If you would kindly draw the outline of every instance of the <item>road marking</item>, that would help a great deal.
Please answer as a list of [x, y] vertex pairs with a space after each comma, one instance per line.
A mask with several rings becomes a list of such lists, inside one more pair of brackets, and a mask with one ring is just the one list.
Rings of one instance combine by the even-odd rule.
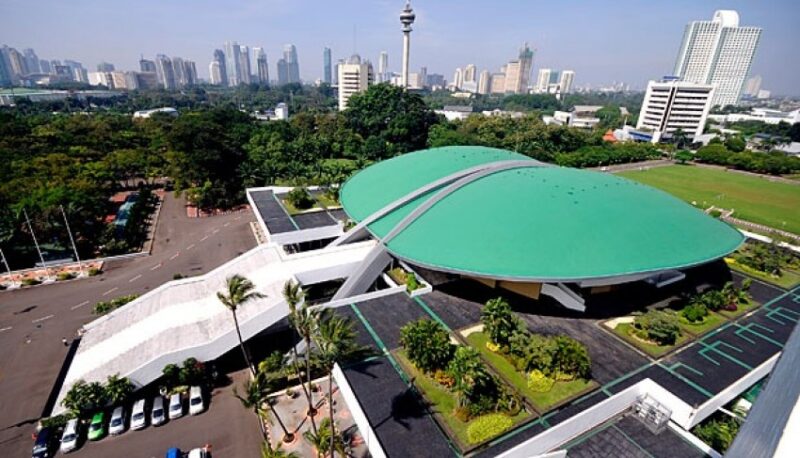
[[89, 301], [85, 301], [75, 306], [71, 307], [71, 310], [74, 310], [81, 307], [86, 305], [89, 304]]
[[187, 252], [189, 250], [190, 250], [195, 247], [195, 244], [190, 244], [190, 245], [186, 247]]
[[179, 256], [179, 252], [176, 252], [173, 256], [169, 258], [169, 260], [173, 260]]
[[0, 331], [1, 332], [7, 331], [12, 329], [12, 328], [10, 325], [9, 327], [1, 328]]
[[223, 227], [228, 227], [230, 224], [230, 222], [227, 222], [223, 224]]
[[150, 268], [151, 271], [155, 270], [161, 267], [162, 265], [162, 263], [160, 263]]
[[209, 235], [207, 235], [205, 236], [198, 241], [202, 242], [208, 239], [209, 237]]
[[212, 232], [212, 234], [216, 234], [221, 230], [219, 229], [214, 229]]
[[137, 280], [143, 276], [140, 274], [134, 277], [129, 280], [129, 283], [131, 283]]
[[119, 289], [118, 287], [115, 287], [103, 293], [102, 296], [106, 296]]
[[241, 216], [238, 216], [234, 218], [234, 220], [238, 220], [237, 221], [241, 219]]
[[52, 314], [47, 316], [33, 320], [32, 323], [36, 323], [50, 319], [54, 317]]

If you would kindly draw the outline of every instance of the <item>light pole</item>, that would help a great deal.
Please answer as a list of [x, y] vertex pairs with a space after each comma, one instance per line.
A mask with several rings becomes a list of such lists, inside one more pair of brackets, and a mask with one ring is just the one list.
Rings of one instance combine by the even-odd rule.
[[403, 38], [402, 74], [402, 78], [401, 83], [403, 88], [407, 88], [408, 86], [409, 65], [410, 43], [410, 34], [412, 30], [412, 25], [415, 19], [415, 15], [409, 1], [407, 1], [404, 9], [400, 15], [400, 20], [402, 24]]
[[44, 267], [48, 280], [52, 280], [52, 277], [46, 263], [45, 262], [37, 240], [34, 232], [29, 218], [26, 210], [23, 207], [23, 212], [28, 226], [30, 231], [38, 254], [43, 267]]
[[9, 287], [14, 288], [18, 285], [13, 281], [13, 280], [11, 271], [9, 265], [5, 256], [1, 248], [0, 250], [0, 259], [2, 259], [2, 261], [6, 269], [11, 286]]
[[66, 215], [63, 205], [60, 205], [60, 207], [66, 226], [68, 233], [73, 249], [76, 259], [78, 263], [80, 275], [81, 277], [84, 275], [82, 263], [79, 256], [75, 243], [68, 221]]

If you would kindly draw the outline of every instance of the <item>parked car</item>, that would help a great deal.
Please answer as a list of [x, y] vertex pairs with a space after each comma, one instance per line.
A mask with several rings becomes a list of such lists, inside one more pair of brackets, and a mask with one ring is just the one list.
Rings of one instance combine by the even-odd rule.
[[60, 445], [60, 451], [63, 453], [69, 453], [77, 448], [79, 434], [78, 428], [79, 424], [78, 419], [72, 419], [67, 422], [62, 435]]
[[49, 458], [53, 456], [55, 438], [55, 430], [49, 427], [43, 427], [38, 433], [32, 449], [32, 458]]
[[109, 431], [111, 435], [117, 435], [122, 434], [125, 430], [125, 412], [124, 407], [119, 406], [114, 409], [112, 414], [109, 427]]
[[196, 415], [202, 413], [205, 409], [203, 396], [201, 387], [197, 386], [192, 386], [190, 390], [189, 409], [190, 415]]
[[169, 409], [168, 413], [169, 419], [175, 419], [180, 418], [183, 414], [183, 406], [180, 392], [175, 394], [171, 395], [169, 403]]
[[195, 448], [190, 451], [187, 457], [188, 458], [211, 458], [211, 453], [205, 448]]
[[94, 441], [102, 439], [106, 434], [105, 416], [103, 412], [97, 412], [93, 417], [90, 424], [88, 434], [88, 440]]
[[131, 412], [131, 430], [138, 430], [146, 427], [146, 421], [147, 417], [145, 411], [145, 399], [141, 399], [135, 402]]
[[163, 424], [166, 420], [166, 412], [164, 409], [164, 400], [162, 396], [159, 395], [154, 398], [152, 406], [151, 415], [151, 424], [154, 426], [159, 426]]
[[174, 447], [169, 449], [168, 450], [166, 454], [166, 458], [182, 458], [182, 453], [180, 449]]

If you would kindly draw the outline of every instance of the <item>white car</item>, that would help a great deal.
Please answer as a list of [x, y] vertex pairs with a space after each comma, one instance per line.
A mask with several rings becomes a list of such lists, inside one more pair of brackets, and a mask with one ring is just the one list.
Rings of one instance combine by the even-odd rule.
[[164, 408], [164, 400], [162, 396], [159, 395], [154, 398], [152, 407], [151, 416], [151, 424], [154, 426], [160, 426], [165, 422], [167, 417]]
[[181, 397], [181, 393], [176, 393], [170, 396], [168, 415], [170, 420], [180, 418], [183, 414], [183, 406]]
[[61, 453], [68, 453], [76, 449], [78, 444], [78, 419], [72, 419], [67, 422], [61, 439], [60, 448]]
[[131, 422], [131, 430], [138, 430], [143, 429], [146, 425], [145, 399], [139, 399], [134, 405], [132, 409]]
[[205, 448], [196, 448], [192, 450], [189, 453], [187, 458], [211, 458], [211, 455], [209, 451]]
[[125, 412], [124, 407], [118, 406], [113, 411], [109, 425], [109, 433], [112, 435], [118, 435], [124, 433], [126, 429], [125, 426]]
[[190, 415], [196, 415], [202, 413], [205, 409], [203, 396], [201, 388], [198, 386], [192, 386], [190, 390], [189, 409]]

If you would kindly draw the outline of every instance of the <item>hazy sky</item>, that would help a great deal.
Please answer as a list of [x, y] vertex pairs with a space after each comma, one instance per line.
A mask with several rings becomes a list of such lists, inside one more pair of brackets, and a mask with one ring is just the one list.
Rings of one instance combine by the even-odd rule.
[[[800, 26], [800, 0], [611, 0], [603, 1], [581, 0], [416, 0], [412, 4], [418, 16], [412, 34], [412, 72], [425, 65], [430, 73], [443, 73], [449, 81], [455, 68], [469, 63], [494, 71], [514, 56], [525, 40], [536, 50], [533, 67], [568, 68], [576, 70], [576, 84], [602, 84], [621, 80], [641, 89], [647, 80], [671, 73], [686, 22], [711, 19], [715, 9], [734, 9], [740, 12], [741, 25], [755, 25], [764, 29], [751, 74], [763, 75], [763, 87], [779, 94], [800, 94]], [[206, 78], [213, 50], [229, 40], [266, 49], [273, 79], [276, 75], [275, 65], [284, 43], [294, 43], [298, 50], [302, 79], [313, 81], [322, 75], [322, 47], [332, 47], [334, 60], [356, 52], [376, 63], [380, 50], [388, 50], [390, 70], [399, 71], [402, 40], [398, 15], [404, 4], [402, 0], [78, 0], [0, 0], [0, 42], [19, 48], [33, 47], [41, 58], [79, 60], [92, 72], [99, 61], [106, 60], [125, 70], [138, 69], [139, 54], [151, 58], [160, 53], [195, 60], [201, 77]]]

